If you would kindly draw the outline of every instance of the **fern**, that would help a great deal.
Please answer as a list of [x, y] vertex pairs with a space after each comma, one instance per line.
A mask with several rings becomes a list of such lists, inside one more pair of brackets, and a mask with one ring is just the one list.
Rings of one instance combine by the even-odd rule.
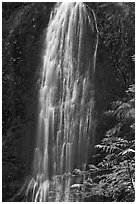
[[82, 196], [82, 198], [86, 198], [90, 197], [96, 200], [95, 197], [98, 199], [101, 198], [101, 201], [121, 201], [125, 202], [134, 201], [135, 193], [135, 137], [134, 139], [135, 133], [135, 84], [129, 86], [128, 90], [125, 93], [125, 97], [120, 101], [116, 101], [111, 104], [111, 110], [109, 110], [104, 113], [107, 117], [111, 117], [116, 119], [116, 122], [114, 126], [106, 132], [105, 136], [102, 140], [101, 144], [96, 145], [97, 151], [95, 157], [100, 154], [104, 155], [102, 159], [96, 166], [92, 164], [89, 165], [89, 171], [82, 171], [77, 169], [73, 172], [76, 176], [79, 175], [84, 178], [83, 184], [75, 184], [70, 188], [77, 189], [73, 192], [75, 196], [77, 194]]
[[135, 172], [135, 139], [134, 141], [135, 129], [135, 86], [133, 83], [126, 92], [126, 98], [120, 101], [112, 102], [112, 110], [105, 112], [105, 116], [115, 118], [117, 122], [116, 125], [106, 132], [106, 134], [102, 141], [102, 143], [95, 146], [99, 152], [104, 154], [104, 157], [101, 162], [99, 162], [97, 166], [99, 170], [103, 169], [109, 170], [101, 176], [97, 175], [95, 179], [98, 189], [103, 189], [103, 191], [100, 190], [98, 192], [103, 192], [104, 196], [110, 198], [114, 201], [134, 201], [135, 187], [134, 188]]

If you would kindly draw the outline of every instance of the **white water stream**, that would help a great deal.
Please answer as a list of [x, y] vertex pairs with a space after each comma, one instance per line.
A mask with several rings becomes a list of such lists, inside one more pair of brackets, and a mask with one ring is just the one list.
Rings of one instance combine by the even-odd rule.
[[37, 202], [50, 200], [50, 189], [53, 189], [53, 196], [52, 201], [69, 201], [70, 191], [70, 186], [72, 182], [71, 173], [75, 168], [85, 170], [87, 162], [88, 152], [88, 148], [90, 141], [90, 137], [94, 137], [93, 122], [92, 114], [94, 107], [94, 80], [95, 64], [98, 39], [97, 32], [96, 21], [94, 13], [90, 10], [82, 3], [58, 3], [52, 13], [50, 21], [46, 31], [45, 46], [45, 51], [43, 54], [43, 66], [41, 72], [41, 82], [42, 80], [39, 96], [39, 106], [38, 127], [36, 147], [34, 157], [33, 176], [29, 184], [27, 191], [31, 189], [32, 197], [32, 201]]

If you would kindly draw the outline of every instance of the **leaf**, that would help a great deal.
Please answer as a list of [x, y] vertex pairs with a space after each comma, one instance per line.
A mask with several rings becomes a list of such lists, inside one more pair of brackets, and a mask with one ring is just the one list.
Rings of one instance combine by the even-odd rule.
[[98, 171], [99, 170], [95, 165], [91, 164], [89, 165], [90, 171]]
[[73, 174], [82, 174], [83, 172], [79, 169], [75, 169], [73, 172]]
[[132, 123], [134, 124], [130, 125], [130, 126], [135, 132], [135, 123]]
[[80, 188], [84, 185], [82, 184], [74, 184], [69, 187], [74, 189], [75, 188]]
[[124, 150], [122, 153], [122, 155], [123, 155], [133, 152], [131, 153], [135, 153], [135, 150], [131, 149], [126, 149], [128, 150]]

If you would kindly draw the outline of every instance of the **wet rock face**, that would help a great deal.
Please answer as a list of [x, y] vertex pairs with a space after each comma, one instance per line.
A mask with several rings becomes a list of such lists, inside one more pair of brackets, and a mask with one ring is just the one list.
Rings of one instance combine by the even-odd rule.
[[41, 60], [41, 54], [43, 46], [43, 31], [47, 26], [49, 19], [51, 6], [44, 4], [22, 3], [3, 3], [3, 105], [3, 139], [4, 143], [3, 148], [3, 201], [7, 201], [12, 198], [24, 182], [23, 178], [25, 178], [29, 173], [31, 167], [33, 152], [35, 128], [36, 124], [37, 106], [37, 97], [39, 86], [38, 82], [39, 70], [38, 72]]

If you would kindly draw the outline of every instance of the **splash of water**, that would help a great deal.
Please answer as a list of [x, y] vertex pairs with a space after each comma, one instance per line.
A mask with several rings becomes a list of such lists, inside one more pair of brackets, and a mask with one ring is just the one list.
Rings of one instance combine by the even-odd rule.
[[70, 190], [70, 186], [72, 183], [71, 173], [75, 168], [83, 170], [86, 168], [88, 150], [88, 146], [92, 136], [92, 141], [94, 136], [93, 119], [92, 114], [94, 106], [94, 78], [97, 43], [97, 32], [96, 21], [94, 13], [88, 10], [86, 6], [82, 3], [58, 3], [52, 13], [47, 30], [45, 42], [45, 51], [43, 55], [43, 65], [41, 73], [41, 79], [42, 83], [39, 95], [39, 110], [37, 140], [34, 158], [33, 175], [27, 190], [28, 195], [31, 191], [31, 200], [35, 202], [46, 201], [50, 201], [50, 196], [52, 201], [69, 201]]

